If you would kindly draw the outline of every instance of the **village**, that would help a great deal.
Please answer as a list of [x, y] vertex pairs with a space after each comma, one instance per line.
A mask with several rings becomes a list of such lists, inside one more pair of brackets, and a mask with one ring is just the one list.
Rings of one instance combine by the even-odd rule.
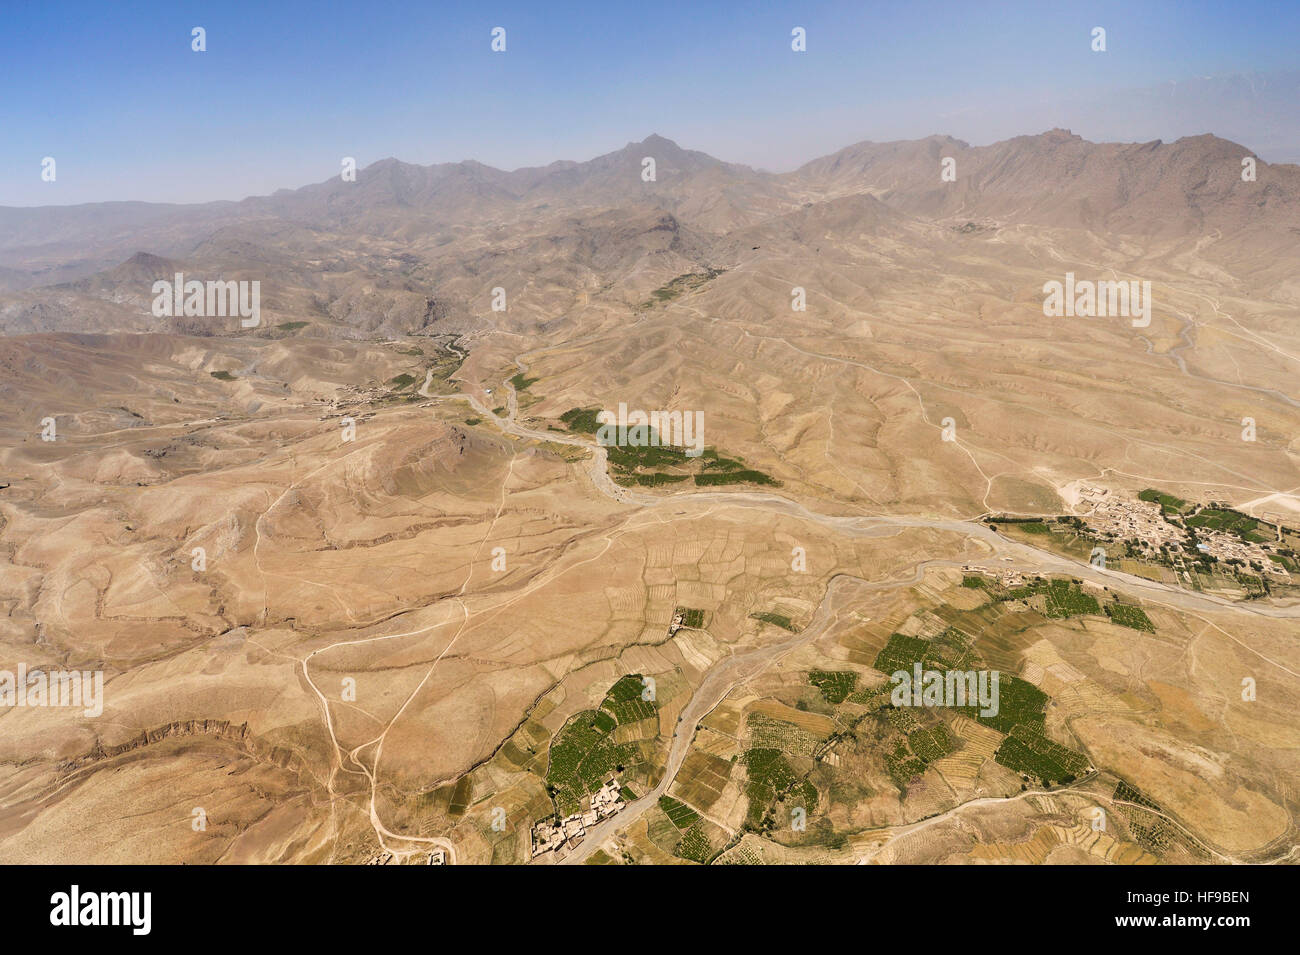
[[[1186, 576], [1182, 555], [1194, 535], [1196, 551], [1225, 563], [1237, 563], [1285, 581], [1290, 581], [1290, 574], [1283, 565], [1269, 558], [1269, 548], [1231, 532], [1202, 526], [1196, 528], [1193, 535], [1186, 526], [1168, 520], [1160, 503], [1146, 500], [1126, 500], [1111, 496], [1107, 489], [1083, 485], [1079, 488], [1079, 501], [1093, 506], [1084, 519], [1090, 531], [1101, 540], [1128, 542], [1143, 557], [1156, 560], [1165, 559]], [[1209, 508], [1229, 509], [1228, 505], [1210, 503]]]
[[[1274, 533], [1274, 528], [1236, 512], [1230, 503], [1212, 501], [1204, 505], [1192, 505], [1170, 498], [1153, 499], [1157, 492], [1146, 492], [1138, 499], [1125, 499], [1107, 489], [1082, 483], [1075, 488], [1074, 511], [1082, 516], [1059, 519], [1074, 522], [1101, 543], [1126, 544], [1127, 556], [1172, 567], [1180, 579], [1190, 583], [1201, 556], [1233, 568], [1271, 578], [1276, 583], [1289, 584], [1293, 580], [1285, 559], [1291, 552], [1281, 543], [1284, 528], [1276, 528], [1278, 542], [1254, 539], [1233, 530], [1231, 522], [1250, 522], [1245, 526], [1257, 536]], [[1164, 502], [1175, 501], [1172, 519]], [[1210, 515], [1222, 525], [1215, 527], [1204, 515]]]
[[622, 786], [616, 778], [612, 778], [590, 796], [590, 807], [584, 812], [574, 813], [560, 820], [548, 819], [537, 823], [532, 830], [532, 858], [567, 847], [575, 847], [583, 841], [588, 829], [596, 825], [600, 820], [613, 816], [627, 806], [622, 797]]
[[1092, 511], [1085, 516], [1085, 521], [1096, 536], [1102, 539], [1117, 541], [1131, 541], [1143, 549], [1158, 551], [1163, 547], [1180, 548], [1186, 537], [1186, 530], [1165, 521], [1160, 503], [1137, 500], [1126, 500], [1111, 496], [1108, 490], [1084, 485], [1079, 490], [1079, 500], [1092, 505]]

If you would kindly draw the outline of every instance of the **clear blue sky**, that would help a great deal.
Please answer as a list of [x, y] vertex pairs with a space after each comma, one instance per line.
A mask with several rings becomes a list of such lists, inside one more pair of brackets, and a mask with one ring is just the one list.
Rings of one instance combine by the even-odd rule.
[[[389, 155], [420, 164], [471, 158], [505, 168], [592, 157], [655, 132], [729, 160], [780, 171], [855, 141], [951, 133], [978, 143], [1042, 129], [1033, 104], [1157, 84], [1210, 74], [1296, 69], [1300, 59], [1300, 2], [1054, 3], [688, 2], [517, 3], [247, 2], [6, 2], [0, 18], [0, 204], [23, 205], [126, 199], [185, 201], [243, 197], [336, 176], [341, 156], [355, 156], [361, 166]], [[1094, 55], [1088, 41], [1092, 26], [1107, 28], [1108, 52]], [[40, 181], [40, 161], [47, 155], [57, 160], [57, 182]], [[490, 30], [507, 28], [507, 52], [490, 52]], [[808, 52], [790, 51], [793, 26], [807, 29]], [[193, 26], [207, 28], [207, 52], [190, 51]]]

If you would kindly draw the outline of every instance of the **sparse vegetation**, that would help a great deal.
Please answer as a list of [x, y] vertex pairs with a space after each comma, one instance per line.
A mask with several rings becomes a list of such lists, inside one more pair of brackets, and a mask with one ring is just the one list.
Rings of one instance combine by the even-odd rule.
[[[660, 439], [653, 428], [647, 428], [645, 444], [605, 445], [612, 478], [619, 484], [652, 487], [680, 483], [693, 478], [695, 486], [715, 486], [748, 483], [779, 487], [779, 481], [756, 469], [748, 468], [739, 460], [720, 456], [714, 448], [704, 448], [699, 456], [689, 456], [683, 446], [659, 444]], [[602, 425], [598, 418], [601, 409], [574, 407], [559, 416], [568, 430], [577, 434], [597, 435]]]
[[677, 848], [677, 855], [682, 858], [702, 864], [707, 863], [713, 854], [713, 848], [698, 823], [687, 830]]
[[1174, 831], [1161, 806], [1134, 786], [1121, 779], [1117, 784], [1113, 797], [1137, 842], [1150, 852], [1159, 852], [1167, 848], [1174, 838]]
[[689, 291], [695, 290], [720, 275], [726, 270], [707, 268], [703, 271], [688, 273], [679, 276], [652, 292], [650, 298], [638, 305], [638, 310], [643, 310], [672, 301]]
[[796, 630], [791, 620], [788, 616], [783, 615], [772, 612], [759, 612], [749, 615], [753, 618], [774, 625], [791, 632]]

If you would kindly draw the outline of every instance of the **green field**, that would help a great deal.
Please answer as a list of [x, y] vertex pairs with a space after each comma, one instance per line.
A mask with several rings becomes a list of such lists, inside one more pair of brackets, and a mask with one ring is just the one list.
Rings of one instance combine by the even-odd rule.
[[683, 626], [688, 628], [697, 629], [701, 629], [704, 624], [705, 612], [701, 609], [677, 607], [674, 615], [681, 614], [683, 617]]
[[682, 482], [688, 479], [690, 475], [674, 475], [666, 473], [658, 472], [649, 474], [638, 474], [630, 475], [631, 480], [638, 486], [653, 487]]
[[911, 671], [915, 663], [923, 661], [927, 652], [930, 648], [930, 642], [921, 638], [907, 636], [895, 632], [889, 638], [886, 645], [877, 656], [873, 664], [875, 669], [887, 674], [902, 670]]
[[995, 761], [1013, 770], [1038, 779], [1045, 785], [1072, 782], [1088, 769], [1087, 757], [1050, 740], [1040, 730], [1024, 725], [1018, 725], [1012, 729], [995, 754]]
[[1062, 579], [1054, 579], [1047, 581], [1036, 581], [1029, 585], [1011, 590], [1007, 594], [1008, 599], [1030, 599], [1041, 594], [1045, 599], [1045, 615], [1051, 618], [1066, 618], [1082, 615], [1102, 615], [1101, 606], [1095, 597], [1083, 591], [1077, 583]]
[[588, 409], [574, 408], [563, 413], [559, 418], [569, 430], [576, 433], [595, 434], [601, 425], [596, 417], [600, 414], [600, 409], [592, 408]]
[[623, 676], [610, 688], [599, 709], [582, 711], [571, 718], [556, 735], [551, 744], [546, 776], [547, 787], [559, 812], [566, 815], [579, 809], [581, 798], [597, 789], [613, 776], [642, 761], [641, 751], [635, 743], [615, 743], [610, 736], [618, 726], [639, 721], [656, 714], [656, 703], [641, 699], [644, 687], [640, 674]]
[[912, 753], [905, 740], [900, 740], [894, 750], [885, 757], [886, 766], [890, 775], [901, 791], [905, 793], [908, 784], [913, 777], [919, 776], [925, 772], [926, 764], [922, 759]]
[[639, 675], [629, 675], [623, 677], [611, 687], [601, 705], [620, 725], [631, 723], [654, 716], [656, 711], [655, 702], [644, 699], [646, 687]]
[[472, 795], [472, 781], [470, 775], [461, 776], [453, 788], [449, 800], [448, 813], [453, 816], [462, 816], [470, 804]]
[[1297, 563], [1296, 559], [1287, 555], [1270, 553], [1268, 556], [1271, 561], [1279, 564], [1291, 574], [1295, 574], [1300, 573], [1300, 563]]
[[688, 805], [672, 797], [664, 795], [660, 797], [658, 801], [659, 806], [679, 830], [686, 830], [695, 824], [699, 819], [699, 814]]
[[851, 671], [832, 671], [814, 670], [809, 672], [808, 677], [810, 684], [819, 688], [824, 698], [832, 704], [842, 703], [856, 687], [858, 674]]
[[679, 276], [652, 292], [650, 298], [639, 305], [638, 309], [643, 310], [672, 301], [685, 293], [699, 288], [719, 275], [723, 274], [724, 270], [709, 268], [702, 272], [687, 273]]
[[732, 471], [743, 469], [744, 465], [741, 461], [719, 456], [715, 449], [705, 448], [701, 456], [701, 465], [704, 470], [711, 470]]
[[1047, 524], [1042, 521], [1024, 521], [1015, 523], [1014, 527], [1027, 533], [1034, 534], [1048, 534], [1051, 532]]
[[[639, 468], [647, 468], [663, 466], [683, 466], [689, 462], [682, 447], [666, 446], [607, 445], [607, 452], [610, 465], [618, 470], [630, 471]], [[655, 440], [653, 433], [649, 440]]]
[[1210, 508], [1204, 508], [1184, 520], [1188, 527], [1205, 528], [1232, 533], [1245, 540], [1256, 542], [1263, 542], [1272, 539], [1272, 535], [1255, 533], [1260, 523], [1255, 519], [1235, 511]]
[[813, 785], [797, 775], [780, 750], [769, 748], [751, 748], [742, 755], [742, 761], [746, 767], [748, 779], [746, 790], [748, 801], [746, 823], [752, 827], [774, 828], [778, 823], [770, 810], [779, 797], [785, 797], [791, 807], [801, 806], [811, 815], [817, 804], [817, 791]]
[[715, 486], [742, 483], [777, 486], [781, 483], [765, 473], [752, 469], [743, 469], [720, 473], [712, 472], [698, 473], [693, 476], [696, 486]]
[[[714, 486], [745, 483], [779, 486], [780, 482], [758, 470], [745, 467], [742, 461], [720, 456], [715, 448], [705, 448], [698, 457], [687, 456], [685, 447], [659, 444], [659, 436], [647, 426], [646, 445], [606, 445], [612, 477], [619, 483], [650, 487], [678, 483], [692, 478], [697, 486]], [[560, 419], [568, 430], [574, 433], [596, 435], [602, 425], [598, 420], [599, 408], [572, 408], [560, 415]], [[674, 474], [652, 470], [665, 467], [676, 469]], [[649, 474], [637, 473], [643, 469], [653, 471]]]
[[751, 614], [751, 618], [757, 619], [763, 622], [777, 626], [788, 631], [793, 632], [797, 629], [788, 616], [783, 615], [772, 612], [760, 612]]
[[1140, 500], [1160, 504], [1163, 512], [1167, 516], [1180, 515], [1189, 504], [1184, 500], [1159, 491], [1155, 489], [1148, 488], [1141, 491], [1138, 496]]
[[1158, 803], [1148, 797], [1140, 790], [1121, 779], [1117, 784], [1113, 797], [1116, 801], [1133, 802], [1157, 811], [1163, 811]]
[[1045, 720], [1045, 713], [1049, 698], [1045, 692], [1027, 681], [1008, 673], [1000, 673], [998, 699], [999, 705], [997, 714], [988, 716], [979, 715], [978, 707], [967, 707], [965, 711], [967, 716], [1000, 732], [1007, 733], [1019, 726], [1034, 728], [1042, 727]]
[[677, 855], [682, 858], [702, 864], [708, 862], [714, 851], [707, 837], [698, 824], [690, 828], [684, 835], [677, 848]]
[[1114, 623], [1137, 630], [1155, 633], [1155, 626], [1142, 609], [1132, 605], [1117, 603], [1105, 604], [1105, 612]]
[[1174, 831], [1168, 819], [1164, 818], [1162, 808], [1153, 800], [1124, 780], [1120, 780], [1113, 796], [1137, 842], [1149, 851], [1158, 852], [1168, 847], [1174, 836]]
[[916, 729], [907, 735], [908, 745], [914, 754], [925, 764], [929, 764], [953, 751], [955, 743], [944, 724], [940, 723], [932, 727]]

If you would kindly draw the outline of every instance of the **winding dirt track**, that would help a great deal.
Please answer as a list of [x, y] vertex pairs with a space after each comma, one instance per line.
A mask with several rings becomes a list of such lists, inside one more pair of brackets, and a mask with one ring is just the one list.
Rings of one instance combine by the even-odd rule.
[[[1300, 619], [1300, 606], [1272, 606], [1253, 603], [1238, 603], [1082, 563], [1004, 537], [976, 520], [873, 516], [862, 517], [821, 514], [778, 494], [760, 491], [688, 492], [652, 495], [623, 488], [614, 482], [608, 473], [606, 449], [584, 438], [529, 428], [518, 423], [516, 390], [506, 381], [508, 416], [495, 415], [475, 395], [434, 396], [426, 391], [432, 378], [427, 378], [420, 395], [436, 400], [464, 400], [501, 430], [518, 437], [585, 448], [593, 452], [587, 472], [595, 487], [615, 502], [642, 508], [673, 508], [675, 514], [687, 514], [696, 509], [726, 507], [755, 508], [812, 522], [847, 536], [880, 538], [910, 527], [946, 531], [981, 540], [994, 552], [985, 562], [997, 560], [1000, 567], [1042, 574], [1064, 574], [1136, 593], [1153, 603], [1191, 612], [1230, 612], [1282, 619]], [[729, 656], [709, 669], [682, 712], [672, 739], [665, 773], [656, 787], [589, 831], [583, 843], [564, 857], [559, 864], [582, 864], [595, 850], [646, 812], [670, 787], [685, 758], [698, 725], [734, 687], [750, 679], [790, 651], [822, 637], [839, 619], [838, 605], [845, 590], [876, 591], [912, 586], [921, 581], [928, 567], [960, 567], [959, 561], [936, 559], [918, 563], [909, 579], [874, 582], [844, 575], [833, 578], [812, 620], [804, 630], [782, 641]], [[1266, 662], [1296, 677], [1300, 675], [1242, 644]]]
[[[708, 670], [681, 714], [672, 739], [665, 773], [655, 788], [631, 803], [621, 812], [590, 829], [582, 844], [568, 854], [560, 864], [581, 864], [605, 841], [657, 804], [658, 798], [666, 793], [685, 759], [699, 723], [738, 685], [755, 676], [782, 656], [825, 635], [841, 618], [839, 606], [846, 602], [845, 591], [879, 591], [913, 586], [922, 579], [929, 561], [917, 566], [913, 575], [908, 579], [875, 583], [844, 575], [833, 577], [813, 619], [805, 629], [787, 639], [726, 657]], [[857, 602], [848, 597], [849, 604]]]

